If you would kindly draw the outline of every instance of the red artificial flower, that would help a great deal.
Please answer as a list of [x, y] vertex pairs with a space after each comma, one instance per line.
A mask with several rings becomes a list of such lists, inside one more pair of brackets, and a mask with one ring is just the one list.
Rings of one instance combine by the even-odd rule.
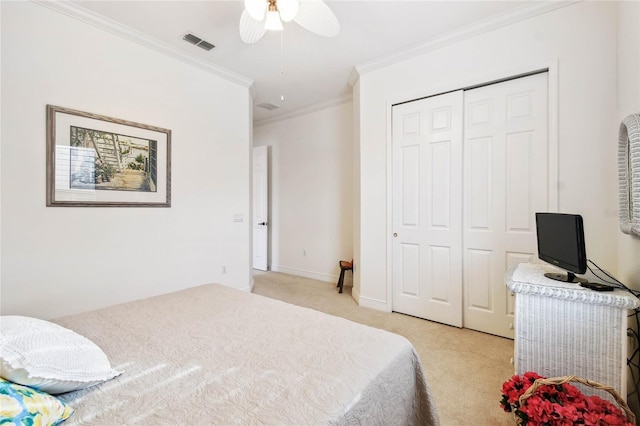
[[599, 414], [595, 413], [585, 412], [583, 415], [584, 423], [585, 425], [590, 426], [599, 426], [600, 421], [600, 417]]
[[525, 372], [523, 376], [523, 381], [530, 382], [528, 383], [533, 384], [535, 381], [536, 380], [543, 377], [534, 372]]
[[626, 418], [621, 418], [617, 415], [612, 413], [604, 415], [603, 419], [604, 423], [610, 426], [623, 426], [627, 423]]
[[560, 419], [566, 419], [573, 423], [577, 421], [581, 417], [579, 413], [577, 408], [573, 405], [565, 405], [563, 406], [558, 404], [556, 411]]
[[595, 395], [587, 397], [581, 393], [578, 388], [570, 384], [554, 385], [544, 385], [537, 387], [536, 392], [523, 401], [521, 407], [519, 399], [533, 384], [538, 378], [544, 378], [533, 372], [528, 372], [521, 376], [515, 375], [502, 385], [502, 399], [500, 404], [504, 411], [513, 412], [517, 418], [522, 419], [522, 426], [568, 426], [578, 424], [597, 426], [607, 425], [616, 426], [632, 426], [626, 417], [616, 405]]
[[603, 405], [604, 402], [601, 398], [596, 395], [592, 395], [586, 399], [587, 407], [588, 411], [595, 411], [599, 412], [603, 411], [604, 403]]

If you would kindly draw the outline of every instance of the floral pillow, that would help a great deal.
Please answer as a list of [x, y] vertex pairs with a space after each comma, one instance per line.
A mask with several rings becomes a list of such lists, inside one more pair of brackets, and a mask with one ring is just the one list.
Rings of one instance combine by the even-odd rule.
[[72, 415], [74, 410], [55, 397], [28, 387], [12, 383], [0, 378], [0, 424], [27, 425], [58, 425]]

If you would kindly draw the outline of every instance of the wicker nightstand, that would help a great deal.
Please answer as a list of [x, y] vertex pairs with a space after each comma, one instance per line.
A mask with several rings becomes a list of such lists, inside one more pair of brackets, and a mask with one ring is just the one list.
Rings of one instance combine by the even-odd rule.
[[[544, 277], [544, 272], [553, 271], [553, 267], [539, 264], [523, 263], [510, 268], [505, 277], [506, 286], [516, 295], [515, 320], [515, 368], [517, 375], [529, 371], [534, 371], [543, 376], [550, 377], [576, 375], [611, 386], [624, 398], [627, 393], [627, 311], [639, 306], [639, 300], [625, 291], [599, 292], [586, 289], [576, 284], [559, 282]], [[609, 398], [608, 394], [584, 388], [583, 392]]]

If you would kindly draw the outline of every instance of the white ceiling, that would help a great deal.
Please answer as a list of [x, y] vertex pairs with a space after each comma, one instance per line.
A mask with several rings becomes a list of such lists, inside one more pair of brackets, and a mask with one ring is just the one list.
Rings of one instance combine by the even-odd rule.
[[[355, 67], [424, 44], [460, 30], [528, 6], [533, 1], [358, 1], [336, 0], [326, 2], [340, 21], [341, 31], [337, 37], [325, 38], [306, 31], [293, 22], [284, 24], [284, 32], [269, 32], [256, 44], [245, 44], [240, 39], [238, 27], [243, 7], [243, 1], [211, 1], [73, 1], [74, 6], [113, 21], [119, 26], [123, 26], [180, 52], [184, 55], [243, 76], [253, 81], [254, 105], [254, 121], [267, 121], [321, 104], [333, 102], [350, 95], [349, 78]], [[214, 49], [208, 52], [182, 40], [183, 35], [189, 32], [215, 45]], [[281, 107], [270, 112], [255, 106], [265, 101]], [[279, 100], [282, 93], [285, 101]], [[284, 47], [281, 54], [281, 40]]]

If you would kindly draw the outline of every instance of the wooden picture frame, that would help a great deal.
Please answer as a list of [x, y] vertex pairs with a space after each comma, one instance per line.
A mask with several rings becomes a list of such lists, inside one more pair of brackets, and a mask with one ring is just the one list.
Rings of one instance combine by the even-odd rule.
[[52, 105], [46, 105], [47, 139], [46, 155], [47, 159], [47, 207], [171, 207], [171, 130]]

